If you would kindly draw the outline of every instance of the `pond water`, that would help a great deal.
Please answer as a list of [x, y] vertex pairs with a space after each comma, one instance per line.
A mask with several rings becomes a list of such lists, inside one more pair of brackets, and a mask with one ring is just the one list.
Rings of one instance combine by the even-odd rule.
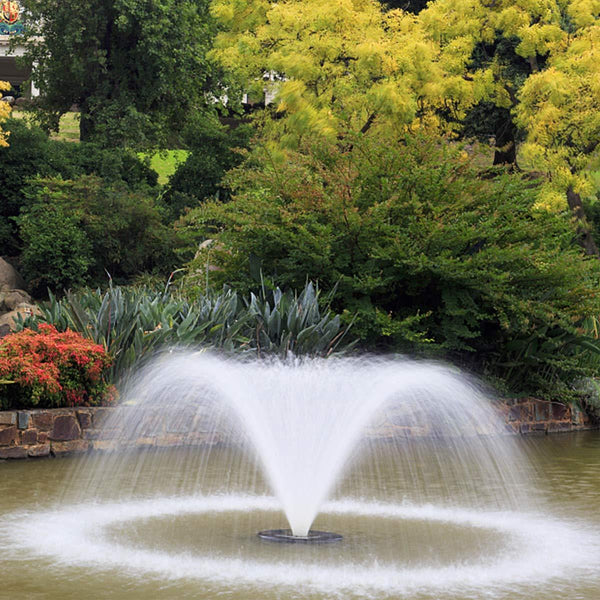
[[[371, 444], [352, 465], [319, 514], [313, 527], [343, 534], [342, 542], [319, 546], [271, 544], [256, 537], [259, 530], [286, 526], [286, 519], [255, 465], [244, 455], [233, 460], [230, 449], [215, 449], [208, 457], [194, 451], [175, 449], [147, 454], [141, 463], [139, 453], [124, 454], [114, 471], [101, 455], [0, 463], [0, 599], [113, 598], [117, 599], [226, 598], [245, 600], [280, 598], [376, 598], [447, 599], [488, 598], [543, 600], [596, 600], [600, 595], [600, 436], [598, 432], [513, 439], [523, 449], [526, 507], [506, 510], [485, 501], [499, 496], [476, 471], [468, 485], [453, 478], [454, 467], [436, 457], [428, 446], [418, 453], [419, 465], [400, 467], [396, 444]], [[240, 485], [232, 472], [238, 468], [249, 474]], [[202, 468], [201, 496], [192, 473]], [[101, 487], [96, 486], [99, 464], [103, 465]]]

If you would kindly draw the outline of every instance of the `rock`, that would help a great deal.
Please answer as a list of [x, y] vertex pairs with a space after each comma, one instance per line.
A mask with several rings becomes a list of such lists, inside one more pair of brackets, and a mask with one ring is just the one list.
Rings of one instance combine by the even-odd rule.
[[48, 431], [53, 428], [54, 416], [52, 413], [43, 411], [31, 413], [33, 426], [39, 430], [44, 431]]
[[0, 425], [16, 425], [17, 413], [10, 411], [2, 411], [0, 414]]
[[8, 103], [11, 107], [12, 106], [15, 104], [15, 97], [13, 96], [8, 95], [1, 98], [0, 97], [0, 101]]
[[93, 416], [93, 426], [97, 428], [101, 427], [106, 426], [110, 427], [114, 423], [109, 422], [114, 413], [114, 409], [105, 407], [95, 409]]
[[30, 420], [30, 414], [27, 412], [20, 411], [17, 415], [18, 427], [19, 429], [23, 430], [28, 428]]
[[16, 426], [13, 426], [0, 430], [0, 446], [8, 446], [16, 444], [18, 437], [18, 430]]
[[30, 445], [38, 443], [38, 434], [37, 430], [33, 429], [27, 429], [21, 432], [21, 445]]
[[39, 314], [39, 309], [34, 305], [23, 303], [18, 304], [16, 309], [6, 313], [0, 316], [0, 328], [5, 325], [9, 326], [11, 330], [15, 330], [15, 319], [16, 321], [20, 315], [23, 320], [34, 314]]
[[22, 458], [27, 458], [27, 450], [25, 447], [17, 446], [12, 447], [4, 448], [0, 448], [0, 459], [4, 459], [13, 458], [17, 459]]
[[21, 305], [25, 305], [25, 308], [29, 306], [33, 306], [31, 297], [28, 293], [21, 289], [12, 289], [2, 294], [3, 298], [0, 308], [7, 312], [15, 310]]
[[22, 290], [26, 288], [25, 282], [18, 272], [7, 262], [0, 257], [0, 290], [12, 290], [17, 289]]
[[77, 411], [77, 418], [78, 418], [81, 429], [87, 429], [91, 427], [92, 419], [91, 420], [91, 415], [89, 412], [81, 411]]
[[30, 457], [42, 457], [49, 456], [50, 452], [50, 446], [49, 442], [44, 444], [40, 444], [27, 448], [27, 455]]
[[50, 452], [56, 456], [73, 453], [86, 452], [89, 446], [89, 442], [87, 440], [77, 439], [73, 439], [75, 440], [60, 442], [52, 442], [51, 445]]
[[0, 339], [11, 333], [12, 333], [11, 327], [7, 324], [4, 324], [0, 326]]
[[539, 401], [535, 403], [535, 420], [539, 422], [540, 421], [544, 421], [548, 420], [549, 416], [549, 407], [550, 403], [543, 401]]
[[568, 414], [568, 408], [565, 404], [553, 402], [551, 405], [551, 410], [552, 418], [556, 420], [560, 420], [568, 418], [570, 422], [570, 414]]
[[548, 426], [547, 432], [568, 432], [572, 430], [572, 426], [570, 421], [561, 421], [563, 422], [549, 423]]
[[53, 426], [52, 432], [49, 436], [51, 440], [59, 441], [78, 440], [81, 436], [81, 430], [75, 417], [70, 415], [60, 415], [55, 418]]
[[115, 451], [120, 447], [117, 441], [113, 440], [99, 440], [91, 442], [91, 448], [96, 451]]
[[208, 248], [214, 243], [214, 239], [209, 239], [211, 238], [204, 240], [203, 242], [199, 244], [199, 249], [203, 250]]
[[29, 99], [24, 97], [20, 97], [15, 100], [15, 106], [23, 108], [28, 107], [32, 105], [32, 101]]

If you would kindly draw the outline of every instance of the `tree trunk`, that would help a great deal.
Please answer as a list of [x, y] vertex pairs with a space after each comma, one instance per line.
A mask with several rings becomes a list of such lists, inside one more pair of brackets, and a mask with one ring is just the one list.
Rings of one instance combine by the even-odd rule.
[[577, 221], [577, 231], [579, 238], [579, 242], [587, 255], [592, 256], [600, 257], [600, 253], [594, 240], [588, 223], [585, 214], [581, 196], [570, 187], [567, 189], [567, 202]]
[[495, 136], [495, 150], [493, 162], [493, 166], [500, 165], [506, 165], [517, 168], [516, 151], [516, 128], [510, 114], [508, 114], [506, 120], [500, 121], [496, 127]]
[[87, 100], [85, 100], [79, 104], [79, 142], [89, 142], [93, 136], [94, 130], [94, 121], [91, 116], [87, 104]]

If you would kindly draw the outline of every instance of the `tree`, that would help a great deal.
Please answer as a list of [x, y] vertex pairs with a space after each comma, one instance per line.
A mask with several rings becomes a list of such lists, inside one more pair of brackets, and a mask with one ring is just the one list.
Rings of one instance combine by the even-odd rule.
[[[235, 73], [249, 89], [271, 86], [276, 94], [276, 122], [266, 121], [272, 127], [268, 132], [285, 146], [294, 147], [304, 138], [316, 136], [328, 140], [342, 140], [348, 133], [360, 131], [373, 133], [391, 128], [398, 130], [444, 125], [449, 121], [438, 118], [442, 111], [451, 113], [455, 121], [463, 117], [465, 109], [479, 100], [479, 82], [477, 78], [464, 79], [464, 65], [454, 59], [450, 63], [439, 55], [439, 46], [423, 29], [415, 16], [399, 10], [383, 11], [381, 4], [373, 0], [336, 0], [328, 3], [317, 0], [282, 0], [275, 3], [253, 0], [215, 0], [212, 10], [224, 29], [217, 36], [213, 54], [226, 69]], [[265, 74], [276, 81], [269, 83], [264, 81]]]
[[26, 45], [26, 61], [35, 66], [32, 79], [40, 90], [39, 111], [40, 122], [48, 129], [57, 130], [60, 116], [74, 104], [80, 106], [80, 139], [98, 141], [109, 147], [128, 145], [143, 147], [155, 145], [177, 132], [189, 113], [203, 107], [212, 82], [213, 70], [205, 57], [215, 30], [208, 11], [208, 0], [95, 0], [83, 3], [72, 0], [24, 0], [25, 37], [15, 36], [18, 42]]
[[527, 1], [501, 0], [493, 2], [482, 0], [436, 0], [418, 15], [427, 32], [440, 44], [442, 54], [447, 56], [447, 60], [460, 60], [465, 66], [465, 77], [480, 76], [488, 82], [486, 93], [481, 103], [465, 121], [466, 132], [481, 137], [495, 136], [495, 149], [494, 164], [516, 165], [517, 158], [516, 145], [520, 133], [515, 123], [513, 112], [518, 102], [518, 91], [529, 75], [543, 68], [546, 57], [566, 41], [564, 3], [557, 0], [537, 0]]
[[[545, 183], [538, 199], [538, 204], [550, 210], [563, 209], [565, 196], [569, 207], [580, 223], [579, 230], [582, 244], [588, 254], [598, 255], [598, 249], [588, 227], [582, 197], [591, 197], [597, 190], [597, 185], [591, 174], [600, 167], [600, 23], [577, 30], [566, 50], [551, 57], [547, 70], [532, 75], [526, 82], [521, 90], [517, 110], [518, 122], [528, 133], [522, 152], [526, 160], [538, 170], [546, 174]], [[581, 23], [587, 23], [588, 13], [581, 16]]]
[[570, 209], [577, 220], [581, 243], [588, 254], [599, 255], [598, 249], [588, 227], [582, 198], [595, 192], [590, 174], [595, 165], [600, 133], [598, 90], [597, 80], [600, 76], [600, 57], [595, 46], [600, 38], [600, 2], [587, 0], [501, 0], [492, 3], [481, 0], [435, 0], [419, 16], [424, 26], [440, 45], [442, 54], [457, 55], [461, 61], [470, 53], [465, 76], [478, 74], [491, 83], [484, 101], [465, 123], [468, 133], [494, 133], [496, 146], [494, 164], [517, 165], [517, 139], [525, 139], [520, 155], [525, 168], [546, 179], [539, 192], [538, 205], [554, 210]]
[[231, 203], [206, 202], [183, 218], [193, 230], [217, 241], [201, 250], [190, 266], [189, 280], [203, 285], [208, 274], [216, 284], [227, 282], [242, 290], [260, 285], [260, 271], [271, 285], [302, 286], [307, 277], [317, 279], [323, 291], [335, 290], [334, 309], [354, 321], [352, 330], [368, 349], [439, 355], [507, 381], [514, 390], [560, 394], [589, 367], [577, 353], [577, 322], [598, 309], [599, 261], [585, 259], [574, 241], [572, 222], [564, 213], [534, 210], [536, 190], [519, 176], [505, 173], [493, 179], [482, 178], [459, 147], [435, 138], [413, 133], [396, 136], [390, 133], [386, 136], [355, 135], [349, 144], [306, 142], [282, 161], [274, 161], [265, 147], [254, 154], [252, 163], [229, 174], [234, 191]]

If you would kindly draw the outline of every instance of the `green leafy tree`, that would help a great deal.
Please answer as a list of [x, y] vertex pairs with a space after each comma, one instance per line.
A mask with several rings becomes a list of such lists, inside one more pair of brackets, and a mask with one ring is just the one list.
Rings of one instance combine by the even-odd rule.
[[67, 180], [80, 176], [94, 174], [112, 183], [123, 182], [133, 189], [156, 185], [157, 174], [152, 170], [132, 151], [118, 148], [106, 149], [92, 143], [83, 142], [78, 144], [53, 140], [38, 127], [28, 124], [23, 119], [10, 119], [4, 124], [12, 142], [8, 147], [0, 147], [0, 246], [2, 254], [17, 255], [22, 244], [15, 226], [14, 218], [29, 204], [24, 191], [29, 179], [37, 177], [50, 177], [57, 176]]
[[57, 130], [60, 116], [75, 103], [80, 107], [80, 131], [82, 140], [97, 140], [110, 147], [126, 145], [151, 146], [163, 141], [179, 129], [189, 113], [206, 105], [205, 94], [211, 87], [212, 69], [205, 57], [215, 31], [208, 11], [208, 0], [95, 0], [89, 2], [42, 0], [22, 0], [26, 28], [24, 41], [19, 35], [17, 42], [26, 44], [26, 61], [35, 66], [33, 79], [40, 90], [39, 110], [40, 120], [45, 127]]
[[306, 277], [317, 279], [325, 291], [338, 286], [333, 308], [356, 320], [353, 330], [371, 349], [406, 351], [444, 356], [508, 382], [510, 389], [559, 395], [566, 392], [570, 380], [587, 369], [575, 351], [578, 342], [577, 321], [598, 309], [596, 290], [600, 269], [596, 261], [583, 259], [581, 250], [574, 242], [574, 232], [568, 216], [533, 209], [537, 190], [514, 174], [483, 180], [469, 164], [468, 157], [442, 140], [417, 136], [389, 137], [377, 139], [356, 135], [351, 146], [341, 149], [338, 144], [307, 144], [284, 160], [277, 160], [267, 151], [230, 176], [235, 195], [231, 203], [207, 203], [186, 216], [191, 227], [216, 240], [192, 262], [190, 278], [197, 272], [202, 280], [208, 270], [214, 282], [228, 281], [240, 288], [252, 288], [261, 269], [276, 285], [300, 286]]

